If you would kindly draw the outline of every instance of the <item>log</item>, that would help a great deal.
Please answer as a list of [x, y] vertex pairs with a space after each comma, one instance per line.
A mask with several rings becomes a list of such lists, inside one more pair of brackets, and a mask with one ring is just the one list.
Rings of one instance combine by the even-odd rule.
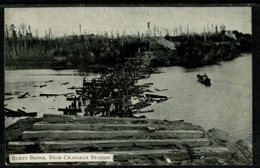
[[29, 116], [33, 117], [37, 116], [37, 112], [26, 112], [20, 109], [16, 110], [18, 111], [11, 110], [7, 108], [5, 108], [5, 116], [10, 117], [18, 117]]
[[5, 100], [10, 100], [15, 98], [13, 97], [8, 97], [10, 98], [5, 98]]
[[76, 94], [73, 92], [69, 92], [71, 93], [64, 93], [59, 95], [69, 96], [67, 95], [71, 95], [74, 94], [72, 95]]
[[46, 84], [44, 85], [40, 85], [40, 88], [45, 87], [48, 85]]
[[37, 116], [37, 112], [25, 112], [24, 110], [18, 109], [17, 108], [17, 112], [22, 114], [22, 116], [29, 116], [33, 117]]
[[20, 96], [17, 97], [20, 98], [26, 98], [26, 95], [30, 94], [28, 93], [30, 92], [26, 92], [26, 93]]
[[167, 125], [165, 124], [147, 123], [143, 122], [131, 123], [119, 123], [115, 121], [114, 123], [100, 123], [97, 121], [95, 121], [91, 123], [77, 123], [79, 122], [73, 123], [48, 123], [44, 122], [36, 123], [33, 126], [33, 130], [147, 130], [149, 126], [150, 127], [154, 128], [157, 130], [196, 130], [196, 127], [189, 123], [177, 122], [174, 124]]
[[70, 83], [68, 82], [64, 82], [64, 83], [59, 84], [61, 85], [66, 85]]
[[47, 80], [49, 81], [45, 81], [45, 83], [53, 82], [53, 80]]
[[169, 89], [159, 89], [155, 88], [155, 89], [157, 92], [161, 91], [165, 91]]
[[[147, 128], [147, 124], [100, 124], [96, 123], [90, 124], [53, 124], [41, 122], [39, 123], [35, 123], [33, 126], [33, 130], [119, 130], [117, 129], [126, 130], [144, 130]], [[165, 126], [158, 126], [157, 129], [165, 129]]]
[[146, 97], [157, 98], [167, 98], [167, 96], [164, 96], [152, 94], [145, 94]]
[[132, 137], [139, 138], [154, 138], [158, 139], [173, 138], [200, 138], [204, 136], [204, 135], [203, 131], [193, 130], [169, 130], [171, 131], [166, 130], [152, 131], [154, 132], [148, 131], [137, 131], [133, 130], [121, 131], [92, 131], [72, 130], [68, 131], [58, 130], [47, 130], [45, 131], [24, 131], [22, 135], [22, 140], [37, 139], [59, 140], [71, 140], [102, 139], [111, 139], [134, 138]]
[[147, 159], [147, 156], [161, 158], [166, 157], [172, 160], [178, 161], [190, 159], [187, 151], [185, 150], [178, 150], [162, 149], [156, 150], [146, 150], [128, 151], [111, 151], [108, 153], [114, 154], [114, 161], [127, 161], [130, 159], [138, 159], [143, 160]]
[[231, 158], [231, 153], [229, 149], [225, 147], [196, 147], [191, 149], [191, 154], [196, 158], [200, 158], [202, 156], [214, 156], [223, 158], [227, 159]]
[[253, 155], [252, 144], [249, 143], [243, 140], [238, 140], [235, 145], [237, 148], [245, 157], [246, 158], [251, 161], [252, 161]]
[[175, 145], [187, 145], [191, 147], [206, 146], [210, 144], [209, 140], [204, 138], [200, 138], [198, 139], [137, 139], [105, 140], [99, 140], [67, 141], [41, 141], [37, 142], [27, 141], [12, 141], [8, 143], [8, 149], [11, 150], [16, 150], [18, 149], [23, 150], [27, 149], [36, 145], [40, 145], [42, 146], [50, 152], [54, 152], [58, 150], [60, 151], [62, 150], [66, 150], [85, 149], [90, 148], [90, 149], [96, 146], [103, 148], [109, 149], [127, 147], [145, 147], [149, 146], [160, 147], [167, 147]]
[[6, 108], [5, 109], [5, 116], [8, 117], [19, 117], [23, 116], [19, 113], [16, 113], [18, 112], [10, 109]]
[[54, 96], [59, 96], [59, 94], [47, 94], [41, 93], [40, 96], [46, 96], [48, 97], [51, 96], [49, 97]]
[[142, 85], [153, 85], [153, 83], [145, 83]]
[[75, 122], [79, 122], [77, 123], [83, 122], [81, 123], [104, 122], [102, 123], [109, 122], [126, 123], [126, 122], [143, 123], [148, 123], [152, 122], [161, 123], [166, 123], [171, 124], [184, 122], [182, 121], [184, 120], [166, 121], [154, 119], [142, 119], [130, 118], [126, 118], [120, 117], [122, 118], [112, 117], [98, 117], [80, 116], [67, 116], [56, 114], [44, 114], [43, 117], [43, 121], [51, 123], [56, 123]]

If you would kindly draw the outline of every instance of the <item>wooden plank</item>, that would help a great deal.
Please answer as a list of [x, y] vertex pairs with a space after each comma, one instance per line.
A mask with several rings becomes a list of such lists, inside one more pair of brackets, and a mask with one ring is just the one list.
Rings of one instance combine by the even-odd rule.
[[46, 96], [48, 97], [51, 96], [49, 97], [54, 96], [59, 96], [59, 94], [48, 94], [40, 93], [40, 96]]
[[37, 112], [26, 112], [20, 109], [16, 110], [18, 111], [11, 110], [7, 108], [5, 108], [5, 116], [10, 117], [18, 117], [29, 116], [33, 117], [37, 116]]
[[46, 84], [44, 85], [40, 85], [40, 88], [45, 87], [48, 85]]
[[120, 117], [122, 118], [116, 117], [98, 117], [80, 116], [67, 116], [56, 114], [44, 114], [43, 117], [43, 121], [51, 123], [56, 123], [75, 122], [89, 123], [96, 122], [104, 122], [102, 123], [108, 122], [115, 121], [119, 123], [122, 122], [122, 123], [133, 122], [138, 123], [136, 122], [152, 123], [150, 122], [163, 123], [169, 123], [167, 124], [183, 122], [183, 120], [170, 121], [166, 120], [147, 119], [128, 118], [126, 118]]
[[59, 84], [61, 85], [66, 85], [70, 83], [68, 82], [64, 82], [64, 83]]
[[4, 101], [14, 99], [14, 97], [9, 97], [4, 99], [6, 100]]
[[70, 109], [62, 108], [58, 108], [58, 111], [69, 112], [82, 112], [82, 109]]
[[[145, 130], [148, 126], [147, 124], [94, 124], [96, 123], [90, 124], [53, 124], [38, 122], [40, 123], [35, 123], [33, 126], [33, 130], [94, 130], [103, 129], [108, 130], [106, 129], [114, 130], [118, 130], [119, 128], [123, 130], [129, 129], [133, 130], [137, 129], [141, 129]], [[155, 128], [161, 129], [165, 129], [165, 126], [159, 126]]]
[[19, 98], [26, 98], [27, 95], [29, 95], [29, 92], [26, 92], [26, 93], [20, 96], [17, 97]]
[[22, 153], [24, 153], [24, 149], [25, 150], [34, 146], [35, 146], [36, 143], [31, 141], [19, 141], [17, 142], [8, 142], [7, 147], [9, 153], [16, 152], [14, 153], [19, 153], [16, 151], [22, 151]]
[[138, 139], [116, 140], [95, 140], [73, 141], [41, 141], [37, 142], [27, 141], [9, 142], [8, 145], [8, 149], [11, 150], [16, 150], [20, 149], [22, 150], [30, 147], [31, 146], [40, 145], [50, 152], [57, 150], [72, 150], [86, 148], [92, 148], [96, 146], [109, 149], [109, 148], [132, 147], [144, 147], [148, 146], [165, 147], [169, 147], [176, 144], [185, 145], [187, 145], [191, 147], [202, 146], [208, 146], [210, 143], [208, 139], [204, 138], [199, 138], [201, 139]]
[[167, 98], [167, 96], [164, 96], [152, 94], [145, 94], [146, 97], [157, 98]]
[[163, 158], [161, 157], [166, 157], [172, 160], [178, 161], [181, 160], [187, 160], [189, 159], [189, 155], [187, 151], [185, 150], [178, 150], [162, 149], [158, 150], [158, 149], [156, 150], [146, 150], [128, 151], [109, 151], [109, 153], [114, 154], [114, 161], [120, 161], [124, 160], [127, 161], [130, 159], [141, 159], [141, 160], [145, 159], [149, 156]]
[[198, 158], [202, 156], [216, 156], [226, 158], [231, 158], [231, 153], [229, 149], [225, 147], [196, 147], [191, 149], [191, 152], [193, 156]]
[[138, 131], [134, 130], [120, 131], [92, 131], [72, 130], [68, 131], [58, 130], [45, 130], [43, 131], [24, 131], [22, 135], [22, 140], [35, 139], [66, 140], [70, 140], [91, 139], [112, 139], [117, 138], [121, 139], [126, 138], [153, 138], [157, 139], [172, 138], [200, 138], [204, 136], [204, 135], [203, 131], [193, 130], [173, 130], [145, 131]]

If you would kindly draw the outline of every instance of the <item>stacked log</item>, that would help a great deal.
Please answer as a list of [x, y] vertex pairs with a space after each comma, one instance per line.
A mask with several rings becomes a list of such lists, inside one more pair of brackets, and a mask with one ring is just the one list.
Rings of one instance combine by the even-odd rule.
[[[102, 117], [70, 116], [48, 114], [44, 114], [42, 121], [34, 123], [32, 129], [24, 130], [19, 138], [8, 141], [7, 154], [30, 153], [78, 153], [82, 152], [87, 153], [102, 153], [114, 155], [114, 162], [109, 164], [118, 165], [135, 165], [150, 164], [165, 165], [196, 164], [210, 162], [209, 159], [214, 157], [216, 159], [227, 163], [233, 159], [232, 154], [228, 148], [221, 146], [211, 145], [212, 143], [205, 135], [205, 131], [199, 126], [192, 125], [181, 120], [172, 121], [164, 120], [157, 120], [126, 118]], [[239, 142], [240, 147], [245, 145]], [[80, 163], [83, 164], [92, 164], [90, 163]]]

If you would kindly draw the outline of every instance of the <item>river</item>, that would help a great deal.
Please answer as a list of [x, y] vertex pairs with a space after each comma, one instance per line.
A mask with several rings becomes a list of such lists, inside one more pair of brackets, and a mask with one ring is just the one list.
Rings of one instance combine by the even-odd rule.
[[[150, 78], [138, 81], [140, 83], [153, 82], [152, 90], [156, 88], [161, 89], [167, 88], [167, 91], [158, 92], [157, 94], [166, 95], [172, 98], [162, 103], [153, 105], [145, 109], [154, 109], [156, 112], [145, 114], [149, 118], [166, 119], [170, 120], [183, 119], [187, 122], [202, 126], [206, 130], [213, 128], [219, 128], [240, 139], [252, 141], [252, 58], [251, 54], [243, 54], [242, 56], [231, 61], [227, 62], [223, 62], [219, 65], [208, 66], [188, 71], [184, 68], [175, 66], [169, 67], [159, 68], [159, 70], [165, 72], [160, 74], [152, 74]], [[5, 93], [10, 92], [21, 91], [22, 93], [29, 92], [30, 96], [24, 99], [17, 99], [17, 96], [10, 100], [5, 101], [6, 107], [15, 110], [23, 107], [25, 111], [38, 112], [38, 117], [40, 117], [45, 113], [49, 113], [62, 114], [56, 109], [66, 107], [71, 102], [66, 102], [66, 96], [48, 97], [39, 97], [39, 93], [65, 93], [74, 92], [76, 91], [67, 89], [72, 86], [82, 86], [83, 75], [90, 79], [99, 76], [98, 74], [84, 72], [76, 70], [65, 70], [37, 69], [23, 69], [21, 70], [5, 70]], [[196, 73], [206, 73], [211, 79], [212, 87], [207, 87], [197, 81]], [[18, 119], [11, 118], [6, 118], [6, 127]], [[53, 80], [53, 82], [47, 83], [47, 86], [42, 88], [33, 86], [43, 85], [48, 80]], [[66, 85], [60, 85], [65, 82], [70, 82]]]

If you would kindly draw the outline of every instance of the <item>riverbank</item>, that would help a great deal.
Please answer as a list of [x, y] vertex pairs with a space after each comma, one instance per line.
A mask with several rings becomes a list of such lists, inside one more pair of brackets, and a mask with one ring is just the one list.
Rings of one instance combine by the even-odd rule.
[[[31, 61], [35, 63], [44, 62], [50, 62], [50, 67], [54, 69], [79, 68], [91, 66], [95, 65], [112, 67], [124, 63], [126, 58], [136, 57], [137, 54], [141, 54], [145, 51], [150, 51], [153, 53], [154, 57], [152, 65], [157, 67], [162, 66], [169, 66], [176, 65], [188, 68], [192, 68], [215, 64], [225, 60], [231, 60], [238, 57], [242, 53], [247, 52], [251, 52], [251, 35], [242, 33], [235, 31], [227, 31], [223, 30], [220, 32], [215, 32], [203, 34], [192, 34], [186, 35], [158, 37], [146, 36], [139, 36], [125, 35], [116, 37], [111, 37], [100, 35], [89, 34], [81, 35], [74, 35], [52, 38], [40, 38], [32, 36], [31, 38], [25, 40], [23, 37], [18, 37], [14, 38], [6, 37], [5, 40], [6, 62], [19, 62], [19, 63]], [[25, 45], [21, 45], [18, 41], [24, 41]]]
[[[167, 120], [136, 119], [126, 118], [95, 117], [77, 116], [68, 116], [60, 115], [46, 114], [41, 118], [29, 118], [20, 120], [10, 126], [6, 129], [7, 149], [7, 164], [8, 162], [8, 154], [29, 153], [39, 153], [70, 152], [74, 153], [89, 152], [114, 154], [114, 163], [79, 163], [75, 162], [72, 164], [97, 165], [245, 165], [252, 164], [252, 146], [244, 141], [235, 139], [231, 137], [226, 133], [217, 129], [211, 129], [206, 132], [202, 127], [187, 123], [182, 120], [171, 121]], [[56, 164], [51, 162], [47, 164]], [[117, 139], [115, 143], [113, 139]]]

